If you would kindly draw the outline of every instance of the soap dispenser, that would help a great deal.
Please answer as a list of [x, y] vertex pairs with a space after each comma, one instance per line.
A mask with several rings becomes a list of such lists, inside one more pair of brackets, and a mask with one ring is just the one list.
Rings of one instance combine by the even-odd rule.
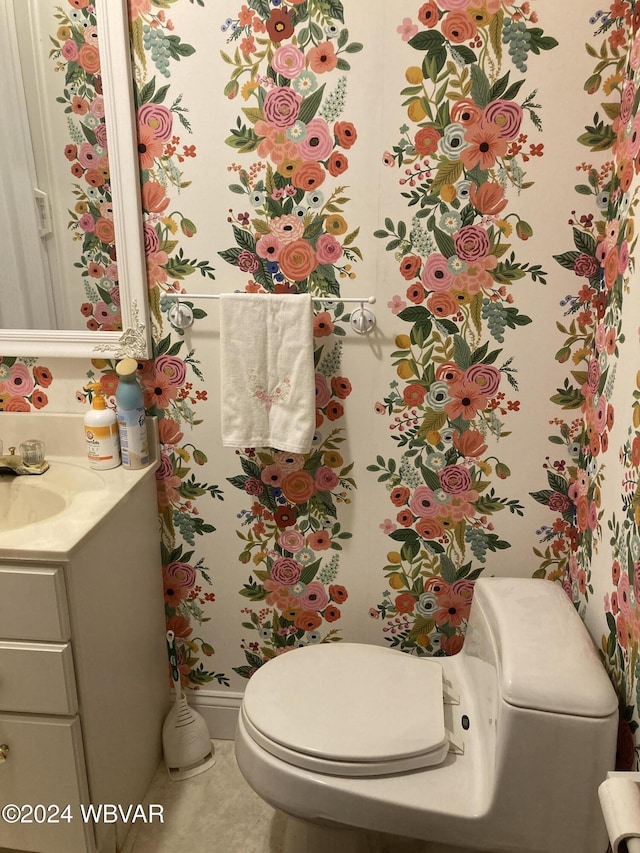
[[107, 407], [103, 392], [99, 383], [92, 383], [89, 387], [93, 390], [94, 394], [91, 408], [84, 418], [84, 428], [88, 460], [91, 468], [103, 470], [116, 467], [121, 464], [120, 445], [116, 415], [114, 411]]

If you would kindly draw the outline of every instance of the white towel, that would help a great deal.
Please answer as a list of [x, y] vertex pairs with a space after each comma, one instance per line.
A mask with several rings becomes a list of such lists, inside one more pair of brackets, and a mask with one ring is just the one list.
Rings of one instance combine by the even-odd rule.
[[231, 294], [221, 294], [220, 346], [222, 437], [223, 445], [237, 448], [270, 447], [290, 452], [305, 453], [310, 450], [315, 426], [315, 375], [313, 349], [313, 318], [310, 294]]

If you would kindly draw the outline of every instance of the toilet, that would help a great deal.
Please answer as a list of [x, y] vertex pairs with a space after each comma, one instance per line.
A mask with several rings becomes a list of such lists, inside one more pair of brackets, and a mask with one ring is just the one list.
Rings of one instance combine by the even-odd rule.
[[259, 669], [248, 682], [240, 713], [235, 745], [238, 764], [248, 784], [267, 802], [286, 815], [285, 853], [348, 853], [388, 849], [381, 842], [392, 835], [425, 842], [424, 850], [438, 850], [426, 842], [500, 853], [604, 853], [608, 842], [596, 789], [614, 766], [618, 719], [618, 700], [588, 633], [560, 585], [535, 579], [489, 578], [477, 580], [463, 650], [453, 657], [419, 658], [387, 647], [345, 643], [318, 643], [278, 656]]

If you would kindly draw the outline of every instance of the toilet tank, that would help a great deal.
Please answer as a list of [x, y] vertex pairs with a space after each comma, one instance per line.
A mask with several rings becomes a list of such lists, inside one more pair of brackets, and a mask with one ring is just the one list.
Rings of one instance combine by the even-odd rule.
[[546, 712], [601, 718], [616, 712], [618, 705], [616, 694], [598, 656], [592, 640], [579, 616], [560, 585], [550, 581], [519, 578], [483, 578], [476, 581], [469, 625], [472, 632], [490, 632], [497, 665], [498, 691], [503, 700], [512, 706]]
[[490, 709], [490, 718], [482, 722], [491, 735], [486, 778], [491, 780], [492, 793], [487, 819], [490, 826], [500, 826], [501, 850], [549, 853], [602, 853], [608, 845], [596, 790], [614, 764], [618, 716], [618, 700], [584, 624], [560, 585], [546, 580], [506, 578], [483, 578], [476, 581], [469, 623], [469, 646], [464, 648], [477, 691], [485, 697], [485, 707]]

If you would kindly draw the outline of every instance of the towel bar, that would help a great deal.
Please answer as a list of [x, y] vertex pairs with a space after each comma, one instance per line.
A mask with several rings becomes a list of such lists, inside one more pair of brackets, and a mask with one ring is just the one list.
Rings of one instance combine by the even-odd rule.
[[[312, 301], [318, 303], [357, 303], [360, 307], [352, 311], [350, 320], [352, 328], [359, 334], [367, 334], [372, 331], [376, 324], [376, 317], [373, 311], [365, 307], [365, 303], [373, 304], [377, 301], [375, 296], [363, 297], [312, 297]], [[184, 300], [197, 299], [219, 299], [221, 294], [175, 293], [164, 293], [165, 297], [175, 300], [175, 304], [169, 310], [168, 317], [171, 324], [177, 329], [186, 329], [194, 323], [193, 311], [189, 305], [184, 304]]]

